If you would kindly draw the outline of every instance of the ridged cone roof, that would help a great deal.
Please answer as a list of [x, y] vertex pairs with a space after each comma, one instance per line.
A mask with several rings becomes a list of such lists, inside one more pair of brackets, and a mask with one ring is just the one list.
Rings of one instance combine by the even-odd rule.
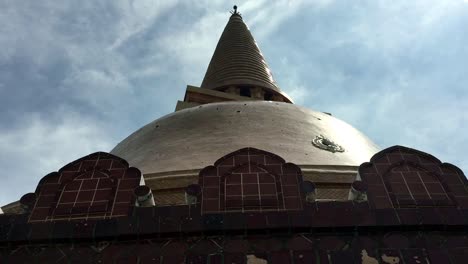
[[216, 89], [224, 86], [237, 85], [249, 85], [267, 88], [280, 92], [279, 88], [274, 80], [270, 70], [265, 60], [248, 28], [238, 13], [234, 13], [230, 18], [221, 36], [209, 65], [201, 86], [202, 88], [211, 89]]

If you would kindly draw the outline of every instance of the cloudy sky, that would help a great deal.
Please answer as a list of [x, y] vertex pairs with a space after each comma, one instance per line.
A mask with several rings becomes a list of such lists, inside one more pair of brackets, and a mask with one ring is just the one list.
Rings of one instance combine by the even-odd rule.
[[[176, 101], [182, 99], [187, 84], [200, 85], [216, 43], [227, 21], [233, 3], [222, 1], [126, 0], [34, 1], [0, 0], [0, 206], [16, 200], [25, 193], [34, 191], [39, 179], [75, 159], [96, 151], [110, 151], [118, 142], [143, 125], [174, 110]], [[328, 112], [363, 131], [382, 148], [398, 144], [429, 152], [444, 161], [453, 163], [468, 173], [468, 66], [468, 0], [341, 1], [325, 0], [296, 1], [238, 0], [237, 4], [268, 62], [280, 87], [299, 104], [316, 110]]]

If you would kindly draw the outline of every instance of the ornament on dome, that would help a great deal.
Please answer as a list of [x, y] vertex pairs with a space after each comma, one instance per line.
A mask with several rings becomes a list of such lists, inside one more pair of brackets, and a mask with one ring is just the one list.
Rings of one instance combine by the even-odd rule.
[[312, 144], [316, 147], [325, 150], [335, 153], [336, 152], [344, 152], [345, 150], [344, 148], [331, 140], [322, 135], [318, 135], [320, 136], [316, 136], [312, 141]]

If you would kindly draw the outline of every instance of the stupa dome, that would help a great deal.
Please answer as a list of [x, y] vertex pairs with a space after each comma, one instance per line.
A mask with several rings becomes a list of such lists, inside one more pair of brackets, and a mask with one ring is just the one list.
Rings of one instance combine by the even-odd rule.
[[129, 136], [117, 145], [110, 153], [123, 158], [143, 172], [146, 184], [154, 191], [157, 204], [171, 204], [184, 203], [185, 186], [198, 183], [200, 170], [215, 163], [218, 159], [238, 150], [246, 148], [253, 148], [277, 155], [301, 168], [304, 178], [317, 185], [317, 197], [321, 199], [347, 199], [350, 185], [356, 179], [357, 169], [360, 164], [369, 160], [378, 150], [377, 146], [364, 135], [348, 124], [326, 113], [311, 110], [295, 105], [286, 93], [282, 91], [274, 80], [266, 61], [251, 33], [238, 12], [234, 10], [219, 41], [200, 87], [188, 86], [183, 101], [178, 102], [174, 113], [162, 117], [146, 125]]
[[[277, 154], [287, 161], [300, 165], [341, 166], [357, 166], [366, 161], [378, 151], [378, 147], [362, 133], [348, 124], [328, 114], [311, 110], [289, 103], [261, 101], [237, 101], [229, 102], [211, 103], [182, 110], [162, 117], [148, 124], [135, 132], [118, 144], [111, 153], [125, 159], [133, 166], [137, 167], [145, 174], [185, 170], [197, 170], [213, 164], [218, 158], [242, 148], [251, 147], [260, 149]], [[321, 136], [342, 148], [335, 152], [321, 148], [312, 142]]]

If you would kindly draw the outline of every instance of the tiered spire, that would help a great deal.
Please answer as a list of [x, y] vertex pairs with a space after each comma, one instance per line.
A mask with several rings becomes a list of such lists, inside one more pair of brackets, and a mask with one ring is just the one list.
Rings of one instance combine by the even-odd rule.
[[265, 60], [248, 28], [237, 10], [237, 6], [235, 6], [231, 16], [218, 43], [202, 83], [201, 88], [221, 90], [226, 87], [233, 86], [250, 86], [282, 93], [274, 80], [270, 70]]

